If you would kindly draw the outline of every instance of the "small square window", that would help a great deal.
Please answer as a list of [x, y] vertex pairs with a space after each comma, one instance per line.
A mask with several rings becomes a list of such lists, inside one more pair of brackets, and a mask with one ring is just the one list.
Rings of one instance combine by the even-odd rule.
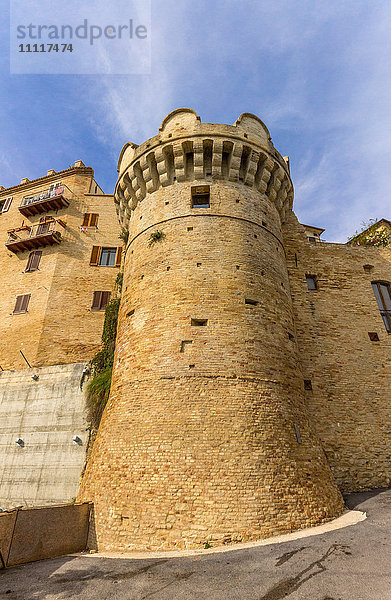
[[374, 267], [375, 266], [370, 264], [366, 264], [364, 265], [363, 266], [364, 272], [369, 273], [371, 273], [373, 271]]
[[372, 341], [376, 342], [380, 341], [379, 337], [377, 333], [378, 332], [368, 332], [368, 334], [370, 341]]
[[180, 351], [182, 353], [184, 353], [187, 347], [191, 345], [192, 343], [192, 341], [190, 340], [183, 340], [182, 342], [181, 340]]
[[306, 279], [308, 290], [317, 290], [318, 288], [316, 275], [306, 275]]
[[192, 208], [210, 208], [210, 186], [193, 186], [191, 189]]
[[304, 389], [307, 390], [311, 391], [313, 389], [312, 386], [312, 381], [310, 380], [304, 380]]

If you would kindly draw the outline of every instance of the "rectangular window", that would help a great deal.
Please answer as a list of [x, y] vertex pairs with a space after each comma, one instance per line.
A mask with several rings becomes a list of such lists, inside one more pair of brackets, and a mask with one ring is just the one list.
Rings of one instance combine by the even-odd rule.
[[377, 333], [378, 332], [368, 332], [369, 337], [370, 341], [372, 341], [376, 342], [380, 341], [379, 337]]
[[210, 186], [193, 186], [191, 189], [192, 208], [210, 208]]
[[117, 248], [102, 248], [99, 264], [101, 265], [99, 266], [115, 266], [116, 256], [117, 252]]
[[83, 218], [82, 227], [97, 227], [98, 223], [99, 214], [91, 213], [85, 213]]
[[117, 267], [121, 265], [122, 253], [122, 247], [107, 247], [93, 246], [91, 251], [90, 262], [90, 266], [113, 266]]
[[372, 282], [372, 288], [374, 292], [375, 296], [386, 330], [391, 334], [391, 305], [390, 284], [383, 282]]
[[26, 294], [28, 295], [23, 295], [17, 296], [16, 301], [15, 307], [13, 313], [14, 314], [19, 314], [26, 313], [28, 308], [29, 300], [30, 300], [31, 294]]
[[0, 212], [3, 213], [8, 211], [12, 202], [13, 197], [9, 197], [2, 200], [0, 200]]
[[109, 291], [95, 291], [93, 295], [93, 300], [91, 310], [94, 311], [101, 311], [105, 309], [108, 304], [110, 300], [111, 292]]
[[31, 272], [37, 270], [38, 270], [42, 254], [42, 251], [33, 251], [29, 255], [25, 272]]
[[306, 279], [308, 290], [317, 290], [318, 288], [316, 275], [306, 275]]

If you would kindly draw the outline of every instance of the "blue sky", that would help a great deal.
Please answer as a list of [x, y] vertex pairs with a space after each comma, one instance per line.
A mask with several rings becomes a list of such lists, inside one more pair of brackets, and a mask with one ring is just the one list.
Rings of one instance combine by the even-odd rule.
[[[0, 0], [2, 10], [0, 68], [0, 184], [7, 187], [19, 182], [22, 177], [37, 178], [51, 168], [62, 170], [79, 158], [95, 169], [96, 178], [107, 193], [115, 188], [117, 156], [126, 141], [139, 143], [156, 134], [165, 115], [176, 107], [187, 106], [196, 109], [203, 122], [233, 123], [242, 112], [253, 112], [266, 122], [278, 151], [290, 156], [292, 176], [295, 188], [295, 210], [301, 222], [326, 227], [325, 240], [343, 241], [360, 226], [361, 221], [374, 217], [390, 218], [391, 146], [391, 3], [384, 1], [316, 1], [208, 0], [152, 0], [152, 70], [150, 75], [9, 75], [9, 2]], [[89, 8], [95, 3], [85, 0]]]

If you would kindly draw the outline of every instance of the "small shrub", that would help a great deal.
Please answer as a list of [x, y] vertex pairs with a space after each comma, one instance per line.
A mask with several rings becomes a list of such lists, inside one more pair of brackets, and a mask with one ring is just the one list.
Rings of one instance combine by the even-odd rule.
[[348, 238], [348, 243], [355, 246], [362, 246], [385, 247], [391, 244], [391, 234], [389, 230], [379, 227], [377, 219], [371, 219], [367, 222], [362, 222], [360, 231], [356, 231], [354, 235]]
[[159, 230], [156, 230], [150, 234], [148, 245], [150, 247], [155, 243], [161, 241], [162, 241], [165, 236], [164, 232]]
[[87, 389], [86, 396], [87, 418], [93, 429], [98, 429], [100, 421], [109, 396], [112, 376], [112, 366], [103, 371], [96, 374], [88, 384]]
[[122, 230], [118, 237], [124, 242], [125, 246], [127, 245], [129, 237], [129, 230], [123, 229]]

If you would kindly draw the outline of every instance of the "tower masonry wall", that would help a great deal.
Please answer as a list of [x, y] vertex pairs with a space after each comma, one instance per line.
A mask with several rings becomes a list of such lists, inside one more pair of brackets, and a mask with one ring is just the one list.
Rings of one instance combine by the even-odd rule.
[[[281, 223], [291, 209], [292, 187], [287, 166], [272, 146], [267, 128], [255, 117], [243, 114], [234, 126], [201, 125], [193, 110], [172, 112], [164, 121], [159, 136], [138, 147], [126, 145], [119, 161], [120, 174], [115, 197], [122, 226], [129, 228], [112, 389], [78, 497], [94, 501], [98, 544], [105, 549], [196, 547], [208, 541], [225, 542], [253, 539], [315, 524], [339, 514], [343, 504], [305, 405]], [[192, 201], [193, 187], [209, 186], [210, 206], [194, 207]]]
[[[327, 243], [310, 243], [293, 212], [284, 225], [284, 237], [299, 352], [304, 379], [310, 381], [312, 389], [305, 390], [306, 404], [313, 424], [321, 441], [337, 483], [342, 491], [348, 492], [391, 486], [391, 432], [390, 425], [391, 353], [391, 337], [384, 325], [371, 285], [373, 281], [391, 282], [391, 251], [389, 247], [364, 247]], [[316, 275], [317, 290], [307, 290], [305, 274]], [[371, 341], [368, 333], [377, 334], [378, 341]]]

